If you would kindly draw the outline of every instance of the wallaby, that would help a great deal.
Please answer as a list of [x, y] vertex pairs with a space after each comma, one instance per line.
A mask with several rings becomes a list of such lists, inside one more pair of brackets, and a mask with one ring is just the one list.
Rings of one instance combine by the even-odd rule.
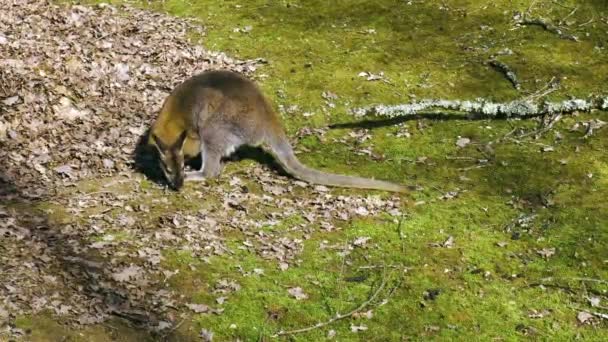
[[[222, 168], [222, 157], [229, 155], [242, 145], [263, 146], [272, 153], [287, 173], [296, 178], [312, 183], [333, 186], [384, 190], [398, 192], [407, 192], [405, 186], [384, 181], [326, 173], [305, 166], [297, 159], [277, 115], [258, 87], [251, 81], [237, 73], [229, 71], [207, 71], [192, 77], [177, 86], [165, 101], [158, 117], [150, 130], [149, 144], [154, 145], [159, 152], [161, 168], [171, 188], [178, 190], [183, 186], [184, 181], [201, 180], [218, 176]], [[202, 164], [200, 171], [185, 172], [185, 160], [195, 157], [201, 152]]]

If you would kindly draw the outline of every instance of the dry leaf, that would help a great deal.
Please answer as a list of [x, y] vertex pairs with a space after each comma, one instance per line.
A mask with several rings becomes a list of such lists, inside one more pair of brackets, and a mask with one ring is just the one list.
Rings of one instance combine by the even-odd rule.
[[207, 305], [203, 304], [194, 304], [188, 303], [190, 304], [185, 304], [189, 309], [196, 313], [205, 313], [209, 311], [209, 307]]
[[353, 243], [354, 246], [361, 247], [365, 246], [370, 239], [371, 241], [371, 237], [358, 237]]
[[463, 148], [467, 146], [471, 141], [469, 138], [463, 137], [459, 137], [456, 142], [456, 145], [461, 148]]
[[355, 325], [351, 323], [351, 324], [350, 328], [352, 332], [356, 332], [355, 333], [360, 331], [364, 331], [368, 330], [368, 327], [365, 325]]
[[297, 300], [303, 300], [308, 298], [308, 295], [303, 292], [302, 288], [298, 287], [294, 287], [296, 288], [292, 288], [288, 289], [288, 293], [292, 296]]
[[593, 315], [591, 313], [584, 311], [580, 311], [577, 315], [577, 319], [579, 322], [583, 324], [588, 323], [593, 319]]
[[540, 255], [544, 258], [546, 259], [554, 255], [556, 251], [556, 249], [554, 248], [542, 248], [544, 249], [537, 250], [536, 253]]
[[142, 268], [138, 266], [134, 265], [130, 266], [122, 269], [121, 271], [112, 273], [112, 278], [117, 281], [120, 282], [126, 282], [137, 278], [141, 276]]

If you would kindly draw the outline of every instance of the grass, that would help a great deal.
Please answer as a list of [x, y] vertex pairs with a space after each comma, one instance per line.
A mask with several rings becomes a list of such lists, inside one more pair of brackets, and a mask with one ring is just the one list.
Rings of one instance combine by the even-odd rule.
[[[302, 161], [317, 168], [421, 185], [424, 189], [411, 195], [412, 202], [425, 201], [422, 205], [405, 207], [407, 214], [401, 225], [382, 217], [346, 222], [335, 232], [315, 232], [305, 243], [298, 265], [285, 271], [278, 270], [275, 263], [238, 249], [236, 255], [212, 258], [208, 264], [199, 263], [186, 252], [166, 251], [165, 263], [181, 271], [170, 284], [193, 302], [215, 305], [211, 286], [221, 279], [235, 279], [242, 289], [229, 296], [221, 315], [192, 315], [178, 330], [184, 340], [195, 339], [201, 328], [213, 331], [217, 340], [266, 340], [277, 331], [306, 327], [352, 309], [367, 299], [386, 275], [388, 288], [395, 288], [385, 305], [374, 307], [372, 319], [345, 319], [328, 326], [285, 339], [297, 341], [321, 341], [333, 328], [339, 340], [518, 340], [522, 339], [602, 341], [608, 339], [606, 321], [593, 325], [581, 325], [575, 317], [580, 308], [588, 308], [586, 296], [594, 294], [608, 301], [606, 284], [579, 282], [576, 278], [608, 279], [608, 155], [608, 130], [601, 130], [588, 139], [567, 130], [577, 121], [599, 118], [608, 122], [606, 112], [564, 118], [556, 127], [563, 137], [559, 140], [551, 132], [537, 141], [493, 144], [490, 152], [483, 147], [517, 127], [533, 128], [534, 121], [421, 119], [372, 129], [372, 138], [363, 144], [386, 158], [381, 163], [353, 153], [354, 139], [346, 137], [349, 144], [337, 143], [353, 128], [330, 129], [322, 143], [316, 136], [302, 139], [297, 145], [311, 151], [301, 154]], [[555, 99], [605, 92], [608, 73], [605, 33], [608, 27], [598, 19], [608, 15], [606, 3], [600, 0], [591, 1], [537, 2], [532, 13], [557, 21], [577, 7], [570, 29], [584, 39], [577, 44], [535, 27], [513, 28], [512, 11], [526, 11], [533, 1], [364, 1], [360, 0], [318, 1], [183, 1], [169, 0], [161, 2], [136, 2], [138, 6], [199, 19], [208, 29], [201, 41], [208, 49], [224, 51], [240, 58], [264, 57], [270, 62], [255, 75], [275, 105], [298, 105], [298, 112], [282, 115], [291, 135], [300, 128], [355, 122], [348, 109], [379, 103], [401, 103], [423, 98], [510, 100], [522, 96], [498, 73], [484, 63], [490, 56], [508, 47], [514, 54], [497, 57], [516, 71], [526, 92], [535, 91], [555, 76], [561, 80], [561, 89], [550, 96]], [[41, 325], [33, 325], [30, 318], [22, 318], [17, 325], [32, 329], [32, 340], [54, 340], [52, 336], [87, 336], [88, 340], [106, 340], [117, 333], [100, 327], [71, 332], [46, 317]], [[343, 246], [364, 235], [371, 238], [366, 248], [356, 248], [344, 257], [340, 249], [320, 248], [321, 244]], [[362, 71], [385, 74], [391, 82], [368, 82], [357, 76]], [[486, 158], [491, 159], [486, 167], [460, 171], [476, 163], [447, 157]], [[334, 109], [326, 108], [321, 93], [328, 90], [339, 95]], [[297, 302], [286, 290], [299, 285], [310, 298]], [[197, 205], [184, 206], [169, 194], [170, 209], [196, 210]], [[294, 216], [271, 229], [287, 230], [302, 219]], [[458, 136], [470, 137], [473, 143], [462, 149], [454, 144]], [[528, 227], [514, 224], [520, 216], [536, 215]], [[265, 274], [244, 276], [239, 270], [263, 269]], [[242, 235], [227, 236], [229, 245], [241, 245]], [[411, 138], [397, 137], [393, 134], [407, 125]], [[556, 147], [554, 152], [541, 153], [538, 142]], [[453, 248], [434, 247], [452, 236]], [[555, 255], [545, 258], [538, 251], [555, 247]], [[368, 329], [353, 334], [350, 325], [365, 325]], [[459, 194], [448, 201], [439, 197], [452, 190]], [[234, 32], [233, 28], [251, 25], [250, 33]], [[440, 293], [433, 300], [423, 295], [435, 289]], [[535, 310], [549, 312], [541, 318], [533, 318]], [[137, 340], [135, 331], [121, 340]], [[243, 162], [230, 167], [238, 170], [248, 166]], [[593, 16], [596, 22], [578, 27]], [[352, 190], [334, 190], [338, 193], [364, 192]], [[383, 270], [382, 265], [401, 265]], [[301, 116], [303, 112], [315, 113], [310, 117]]]

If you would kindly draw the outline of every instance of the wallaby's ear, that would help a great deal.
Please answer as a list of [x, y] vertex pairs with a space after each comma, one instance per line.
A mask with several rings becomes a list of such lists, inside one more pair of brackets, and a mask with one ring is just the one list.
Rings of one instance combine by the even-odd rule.
[[174, 148], [179, 149], [177, 150], [182, 150], [185, 140], [187, 136], [187, 130], [184, 130], [180, 135], [174, 145]]
[[153, 133], [151, 133], [153, 139], [156, 147], [160, 150], [159, 151], [163, 152], [167, 150], [168, 150], [168, 146], [164, 143]]

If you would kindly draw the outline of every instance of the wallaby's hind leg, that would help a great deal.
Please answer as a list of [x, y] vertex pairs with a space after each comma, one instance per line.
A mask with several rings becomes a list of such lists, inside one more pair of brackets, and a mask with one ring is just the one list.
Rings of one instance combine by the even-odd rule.
[[230, 155], [237, 148], [243, 144], [242, 138], [232, 132], [232, 127], [227, 127], [221, 123], [216, 124], [211, 123], [201, 130], [201, 139], [203, 143], [202, 153], [205, 157], [205, 162], [202, 171], [204, 177], [209, 178], [218, 177], [224, 167], [221, 161], [222, 157]]
[[218, 176], [221, 172], [223, 168], [223, 164], [221, 162], [222, 155], [218, 153], [212, 152], [202, 152], [205, 156], [204, 163], [201, 170], [196, 171], [192, 171], [186, 172], [185, 181], [202, 181], [209, 178], [214, 178]]
[[221, 173], [223, 166], [221, 159], [224, 154], [225, 149], [224, 144], [219, 145], [217, 141], [215, 143], [208, 140], [206, 142], [201, 144], [201, 151], [202, 163], [200, 171], [191, 171], [186, 173], [185, 178], [186, 181], [202, 181], [209, 178], [215, 178]]
[[222, 161], [221, 163], [222, 154], [217, 151], [211, 150], [205, 151], [206, 157], [206, 161], [202, 170], [203, 177], [208, 178], [213, 178], [218, 177], [221, 172], [223, 168]]
[[200, 147], [201, 155], [201, 166], [199, 170], [193, 171], [189, 171], [185, 173], [185, 181], [201, 181], [205, 180], [205, 176], [203, 175], [203, 171], [205, 166], [206, 158], [207, 160], [204, 145], [205, 144], [201, 141]]

